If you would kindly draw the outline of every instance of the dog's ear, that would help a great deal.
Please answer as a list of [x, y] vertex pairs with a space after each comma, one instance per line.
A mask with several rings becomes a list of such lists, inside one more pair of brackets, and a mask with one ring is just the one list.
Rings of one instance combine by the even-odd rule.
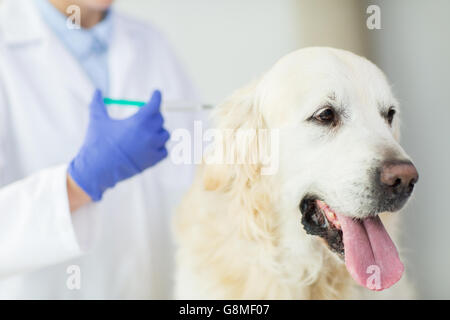
[[261, 132], [267, 128], [257, 105], [255, 94], [255, 89], [258, 83], [255, 82], [237, 91], [230, 97], [218, 106], [213, 115], [213, 119], [215, 123], [214, 145], [206, 156], [205, 161], [207, 164], [204, 169], [203, 179], [205, 190], [227, 190], [231, 189], [233, 184], [245, 181], [245, 184], [249, 184], [258, 179], [261, 173], [260, 151], [264, 146], [265, 141], [261, 137]]
[[271, 190], [266, 178], [263, 174], [264, 166], [263, 158], [269, 148], [270, 140], [267, 135], [268, 129], [258, 106], [258, 102], [255, 92], [258, 83], [253, 83], [236, 92], [218, 107], [213, 117], [217, 122], [213, 153], [214, 163], [204, 164], [202, 173], [204, 190], [225, 193], [230, 200], [228, 211], [235, 216], [240, 222], [241, 233], [250, 239], [261, 238], [269, 238], [273, 233], [271, 229], [275, 225], [272, 220], [275, 216], [271, 207], [273, 190]]

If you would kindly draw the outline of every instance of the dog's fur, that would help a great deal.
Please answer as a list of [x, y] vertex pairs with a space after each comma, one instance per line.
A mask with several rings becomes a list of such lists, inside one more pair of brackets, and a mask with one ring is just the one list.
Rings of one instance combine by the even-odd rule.
[[[357, 285], [348, 273], [344, 264], [324, 243], [321, 238], [306, 234], [301, 223], [301, 214], [298, 207], [303, 196], [309, 192], [323, 194], [329, 204], [338, 211], [359, 217], [373, 208], [374, 195], [370, 187], [372, 182], [370, 174], [380, 162], [389, 157], [409, 159], [398, 143], [399, 121], [395, 118], [391, 128], [379, 114], [387, 107], [394, 105], [398, 113], [398, 105], [382, 72], [366, 59], [345, 51], [331, 48], [307, 48], [289, 54], [258, 80], [237, 92], [216, 109], [214, 119], [219, 129], [278, 129], [279, 135], [278, 170], [273, 175], [262, 175], [263, 162], [236, 164], [203, 164], [198, 169], [194, 183], [184, 199], [175, 218], [175, 234], [178, 246], [176, 280], [176, 298], [225, 299], [295, 299], [362, 298], [373, 293]], [[325, 128], [308, 120], [315, 111], [331, 100], [343, 111], [346, 120], [335, 129]], [[224, 158], [233, 148], [243, 160], [247, 159], [268, 142], [257, 138], [246, 142], [247, 148], [234, 148], [239, 143], [234, 135], [228, 135], [222, 142], [225, 147]], [[370, 297], [383, 297], [410, 298], [413, 292], [403, 276], [402, 280], [391, 288]], [[398, 213], [386, 213], [381, 216], [392, 238], [396, 241], [395, 223]]]

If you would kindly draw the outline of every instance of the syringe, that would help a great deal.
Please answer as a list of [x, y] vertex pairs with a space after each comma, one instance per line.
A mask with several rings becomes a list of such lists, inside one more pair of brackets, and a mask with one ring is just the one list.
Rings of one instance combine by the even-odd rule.
[[[179, 112], [179, 111], [183, 112], [188, 111], [199, 111], [213, 109], [212, 105], [206, 104], [199, 104], [182, 102], [170, 101], [166, 101], [168, 102], [163, 101], [162, 104], [161, 109], [165, 111], [175, 111]], [[106, 105], [114, 105], [128, 107], [126, 106], [133, 107], [142, 107], [147, 103], [140, 101], [135, 101], [131, 100], [119, 99], [104, 98], [103, 101]]]

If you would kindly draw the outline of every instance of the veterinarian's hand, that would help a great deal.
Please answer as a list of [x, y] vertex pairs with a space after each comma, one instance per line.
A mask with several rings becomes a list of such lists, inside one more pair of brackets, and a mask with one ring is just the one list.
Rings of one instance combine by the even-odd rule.
[[150, 101], [131, 117], [121, 120], [112, 119], [108, 116], [101, 92], [97, 90], [90, 105], [90, 117], [88, 129], [83, 146], [70, 164], [68, 172], [75, 182], [95, 201], [100, 200], [105, 190], [114, 187], [116, 183], [131, 177], [156, 164], [167, 156], [167, 151], [165, 144], [169, 138], [169, 133], [163, 128], [163, 118], [160, 112], [161, 94], [158, 90], [154, 92]]

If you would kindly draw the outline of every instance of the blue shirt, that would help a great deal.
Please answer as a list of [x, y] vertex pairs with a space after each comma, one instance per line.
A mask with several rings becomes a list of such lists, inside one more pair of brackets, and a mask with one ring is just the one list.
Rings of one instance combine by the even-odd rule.
[[74, 29], [68, 28], [66, 22], [68, 18], [59, 11], [47, 0], [35, 0], [37, 7], [46, 23], [67, 49], [75, 58], [88, 76], [96, 88], [101, 89], [105, 97], [108, 93], [109, 88], [108, 55], [108, 49], [112, 31], [111, 11], [108, 10], [103, 20], [91, 28], [87, 29], [82, 28], [78, 29]]

